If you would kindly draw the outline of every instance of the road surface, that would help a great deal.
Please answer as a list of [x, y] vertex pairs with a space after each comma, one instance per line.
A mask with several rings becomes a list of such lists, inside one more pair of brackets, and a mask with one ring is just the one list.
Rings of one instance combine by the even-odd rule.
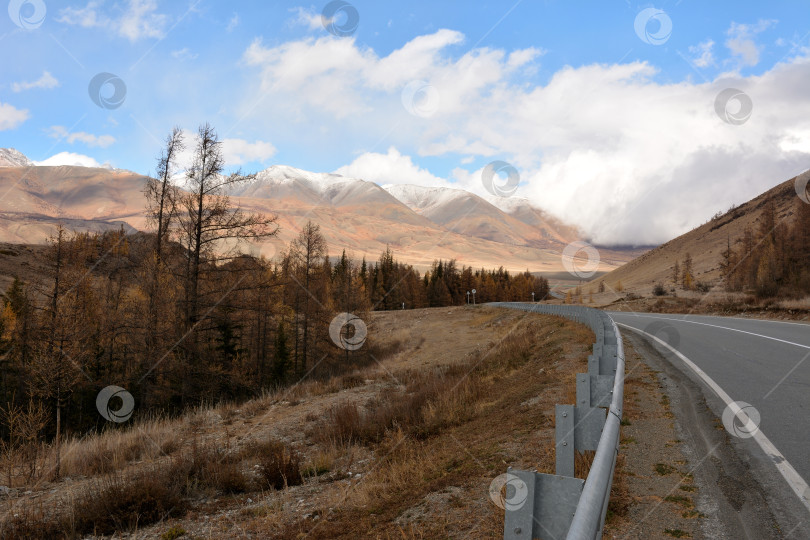
[[[810, 513], [810, 492], [806, 486], [810, 476], [810, 324], [723, 317], [687, 315], [610, 312], [610, 316], [626, 331], [628, 327], [645, 332], [665, 342], [683, 356], [670, 358], [680, 369], [696, 374], [706, 389], [706, 393], [720, 396], [723, 401], [746, 402], [759, 413], [758, 432], [754, 437], [738, 437], [759, 443], [759, 449], [750, 443], [746, 448], [760, 460], [771, 461], [775, 471], [779, 470], [790, 488]], [[756, 412], [749, 415], [754, 421]]]

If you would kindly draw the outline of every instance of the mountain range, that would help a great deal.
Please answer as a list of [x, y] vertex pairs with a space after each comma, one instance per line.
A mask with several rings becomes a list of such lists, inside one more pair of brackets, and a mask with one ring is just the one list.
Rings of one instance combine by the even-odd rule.
[[[240, 185], [229, 192], [232, 202], [250, 211], [276, 215], [280, 228], [277, 236], [249, 249], [271, 258], [280, 252], [309, 219], [319, 224], [328, 244], [330, 256], [338, 256], [345, 249], [351, 257], [373, 260], [389, 245], [398, 259], [424, 270], [436, 259], [456, 258], [459, 263], [479, 267], [503, 267], [511, 271], [556, 272], [562, 270], [561, 253], [567, 244], [583, 238], [575, 226], [567, 224], [520, 198], [484, 198], [460, 189], [395, 184], [381, 186], [373, 182], [326, 173], [314, 173], [282, 165], [275, 165], [258, 173], [254, 181]], [[146, 229], [143, 191], [146, 177], [127, 170], [73, 166], [39, 166], [14, 149], [0, 149], [0, 242], [38, 244], [44, 242], [59, 221], [74, 230], [100, 230], [123, 227], [130, 232]], [[600, 249], [602, 271], [609, 271], [639, 255], [644, 249]]]

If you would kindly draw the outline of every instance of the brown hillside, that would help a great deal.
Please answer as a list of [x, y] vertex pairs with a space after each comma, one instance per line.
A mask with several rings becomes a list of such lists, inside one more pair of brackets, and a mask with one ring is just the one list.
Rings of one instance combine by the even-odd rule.
[[676, 260], [682, 265], [687, 252], [693, 257], [695, 280], [713, 286], [721, 283], [720, 266], [721, 253], [726, 249], [729, 240], [733, 248], [741, 238], [746, 227], [756, 228], [766, 202], [773, 200], [776, 210], [777, 222], [791, 223], [795, 217], [797, 206], [803, 203], [796, 193], [796, 177], [778, 185], [739, 207], [734, 207], [700, 226], [648, 252], [603, 276], [591, 282], [595, 291], [600, 280], [606, 284], [606, 291], [598, 301], [610, 302], [616, 299], [615, 289], [620, 282], [624, 291], [649, 296], [655, 283], [663, 283], [668, 290], [673, 286], [672, 273]]
[[[256, 182], [232, 197], [231, 201], [249, 211], [278, 216], [279, 235], [253, 248], [253, 252], [272, 259], [295, 237], [309, 219], [319, 224], [328, 244], [330, 257], [339, 257], [344, 249], [353, 257], [374, 260], [389, 246], [400, 260], [425, 271], [436, 259], [456, 259], [460, 264], [477, 267], [503, 267], [510, 271], [556, 272], [562, 270], [560, 253], [566, 244], [557, 238], [574, 231], [557, 220], [552, 222], [564, 232], [548, 232], [544, 239], [537, 228], [500, 211], [481, 198], [481, 208], [490, 208], [497, 216], [488, 216], [473, 212], [473, 216], [456, 218], [458, 222], [438, 223], [415, 212], [374, 183], [337, 177], [325, 194], [317, 194], [297, 175], [314, 174], [287, 168], [292, 176], [281, 181]], [[42, 244], [61, 221], [69, 230], [100, 231], [124, 227], [129, 233], [146, 228], [143, 189], [146, 177], [129, 171], [67, 166], [54, 167], [29, 166], [25, 167], [0, 167], [0, 243]], [[610, 271], [639, 253], [635, 250], [614, 250], [603, 253], [600, 271]]]

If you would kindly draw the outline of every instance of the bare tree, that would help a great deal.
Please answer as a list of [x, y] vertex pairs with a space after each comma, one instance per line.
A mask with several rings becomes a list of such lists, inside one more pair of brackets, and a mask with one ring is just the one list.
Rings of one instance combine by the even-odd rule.
[[145, 194], [147, 201], [147, 214], [150, 221], [156, 226], [155, 254], [158, 264], [162, 258], [162, 247], [167, 238], [170, 231], [172, 219], [176, 211], [177, 190], [171, 181], [176, 169], [176, 161], [179, 153], [184, 149], [183, 136], [180, 128], [175, 127], [166, 139], [165, 146], [158, 158], [158, 163], [156, 171], [156, 178], [148, 178], [145, 190]]
[[142, 400], [148, 404], [152, 386], [157, 376], [155, 369], [161, 353], [164, 332], [159, 329], [161, 320], [166, 320], [166, 296], [165, 283], [168, 277], [164, 264], [164, 248], [169, 239], [177, 209], [178, 188], [171, 181], [176, 172], [176, 162], [179, 154], [184, 148], [183, 136], [180, 128], [175, 127], [166, 139], [165, 144], [157, 161], [156, 178], [148, 178], [144, 193], [147, 200], [147, 215], [156, 232], [152, 257], [146, 261], [144, 290], [146, 298], [146, 325], [143, 342], [145, 348], [141, 365], [141, 372], [145, 373], [141, 394]]
[[255, 180], [255, 175], [242, 175], [240, 171], [225, 175], [224, 171], [225, 165], [221, 143], [213, 127], [206, 123], [199, 128], [193, 154], [193, 161], [187, 173], [187, 192], [181, 195], [179, 217], [181, 240], [187, 251], [187, 305], [186, 317], [188, 326], [192, 326], [199, 320], [200, 295], [199, 284], [204, 265], [217, 262], [215, 248], [224, 249], [226, 240], [258, 240], [275, 235], [278, 229], [275, 216], [268, 217], [258, 214], [250, 214], [237, 207], [232, 207], [226, 191], [230, 187]]

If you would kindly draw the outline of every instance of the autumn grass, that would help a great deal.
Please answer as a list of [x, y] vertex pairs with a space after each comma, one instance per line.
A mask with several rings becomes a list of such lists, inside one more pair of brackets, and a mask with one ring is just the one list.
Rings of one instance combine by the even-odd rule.
[[[33, 503], [27, 503], [9, 509], [0, 529], [0, 537], [5, 539], [40, 538], [77, 538], [87, 534], [111, 534], [121, 531], [131, 531], [174, 516], [182, 516], [189, 507], [189, 498], [242, 493], [285, 488], [302, 483], [299, 455], [285, 444], [271, 438], [246, 445], [238, 451], [229, 451], [213, 444], [202, 445], [195, 443], [175, 456], [133, 469], [97, 475], [63, 498], [49, 512]], [[245, 466], [257, 462], [256, 469]]]
[[[583, 366], [591, 333], [568, 327], [552, 336], [549, 327], [529, 324], [515, 331], [499, 343], [461, 363], [418, 372], [404, 371], [393, 374], [402, 384], [365, 403], [347, 400], [336, 405], [312, 433], [322, 444], [343, 446], [364, 445], [374, 450], [375, 462], [341, 499], [324, 502], [327, 518], [314, 522], [302, 518], [276, 534], [280, 539], [305, 535], [309, 538], [355, 538], [370, 534], [382, 538], [429, 538], [457, 536], [462, 532], [468, 537], [497, 537], [503, 534], [503, 512], [490, 502], [485, 494], [492, 479], [506, 470], [506, 464], [554, 472], [553, 417], [542, 412], [563, 399], [574, 379], [558, 376]], [[565, 365], [558, 373], [550, 364], [559, 359], [571, 343], [582, 343], [577, 367]], [[462, 495], [441, 509], [430, 504], [420, 505], [426, 496], [434, 497], [460, 488]], [[582, 456], [581, 472], [586, 473], [591, 455]], [[426, 515], [408, 522], [406, 510]], [[515, 464], [513, 441], [520, 448], [522, 456]], [[465, 512], [475, 507], [473, 521]], [[539, 394], [540, 402], [530, 400]]]
[[777, 306], [783, 309], [790, 310], [799, 310], [810, 311], [810, 296], [808, 296], [800, 299], [784, 300], [778, 302]]
[[133, 461], [151, 460], [174, 453], [182, 444], [182, 431], [178, 430], [177, 421], [163, 418], [142, 421], [129, 429], [115, 429], [80, 439], [75, 437], [62, 444], [61, 472], [63, 476], [93, 476], [121, 470]]

